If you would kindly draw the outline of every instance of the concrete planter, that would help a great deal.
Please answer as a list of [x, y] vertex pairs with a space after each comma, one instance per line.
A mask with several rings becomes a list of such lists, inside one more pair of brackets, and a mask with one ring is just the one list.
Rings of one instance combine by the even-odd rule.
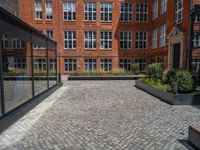
[[192, 144], [196, 149], [200, 149], [200, 126], [190, 126], [189, 128], [189, 132], [188, 139], [191, 145]]
[[136, 80], [140, 78], [144, 78], [146, 76], [142, 75], [135, 75], [133, 76], [70, 76], [69, 75], [68, 80]]
[[175, 94], [167, 92], [162, 91], [154, 87], [153, 87], [141, 82], [142, 81], [137, 80], [135, 86], [140, 89], [158, 98], [167, 103], [174, 105], [200, 105], [200, 92], [196, 92], [189, 94]]

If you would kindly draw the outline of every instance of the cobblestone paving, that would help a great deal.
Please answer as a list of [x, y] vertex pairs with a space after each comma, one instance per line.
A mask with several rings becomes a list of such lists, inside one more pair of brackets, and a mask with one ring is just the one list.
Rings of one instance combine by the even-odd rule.
[[192, 106], [171, 106], [134, 87], [134, 81], [68, 81], [57, 91], [41, 103], [35, 108], [14, 124], [0, 135], [0, 149], [11, 150], [46, 150], [50, 149], [61, 150], [75, 150], [79, 149], [84, 150], [154, 150], [176, 150], [193, 149], [186, 143], [189, 124], [190, 125], [196, 125], [200, 124], [200, 108]]

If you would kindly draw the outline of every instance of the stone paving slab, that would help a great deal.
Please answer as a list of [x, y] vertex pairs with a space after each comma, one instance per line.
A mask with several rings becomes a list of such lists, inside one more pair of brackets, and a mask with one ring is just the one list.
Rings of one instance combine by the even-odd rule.
[[134, 87], [134, 81], [66, 81], [63, 86], [26, 115], [10, 127], [0, 135], [0, 149], [7, 150], [46, 150], [50, 149], [61, 150], [142, 150], [183, 150], [187, 149], [194, 150], [186, 142], [188, 134], [188, 129], [189, 125], [200, 125], [200, 107], [190, 106], [171, 106]]

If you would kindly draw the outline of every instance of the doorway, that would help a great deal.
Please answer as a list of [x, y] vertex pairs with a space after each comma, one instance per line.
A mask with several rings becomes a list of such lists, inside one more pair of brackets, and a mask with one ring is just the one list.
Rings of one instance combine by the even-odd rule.
[[178, 44], [174, 44], [173, 47], [173, 69], [179, 69], [180, 67], [180, 49], [181, 51], [180, 47], [181, 49], [181, 45], [179, 42]]

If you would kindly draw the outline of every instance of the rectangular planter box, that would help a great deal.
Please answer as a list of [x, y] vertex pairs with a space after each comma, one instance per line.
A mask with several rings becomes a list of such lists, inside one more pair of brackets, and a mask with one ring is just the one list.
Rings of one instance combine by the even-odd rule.
[[188, 139], [190, 144], [192, 144], [196, 149], [200, 149], [200, 126], [190, 126], [189, 129]]
[[200, 105], [200, 92], [195, 92], [191, 94], [175, 94], [167, 92], [162, 91], [154, 87], [153, 87], [141, 82], [142, 81], [137, 80], [135, 86], [140, 89], [160, 99], [166, 102], [167, 103], [174, 105]]
[[146, 76], [142, 75], [135, 75], [133, 76], [70, 76], [69, 75], [68, 80], [136, 80], [140, 78], [144, 78]]

